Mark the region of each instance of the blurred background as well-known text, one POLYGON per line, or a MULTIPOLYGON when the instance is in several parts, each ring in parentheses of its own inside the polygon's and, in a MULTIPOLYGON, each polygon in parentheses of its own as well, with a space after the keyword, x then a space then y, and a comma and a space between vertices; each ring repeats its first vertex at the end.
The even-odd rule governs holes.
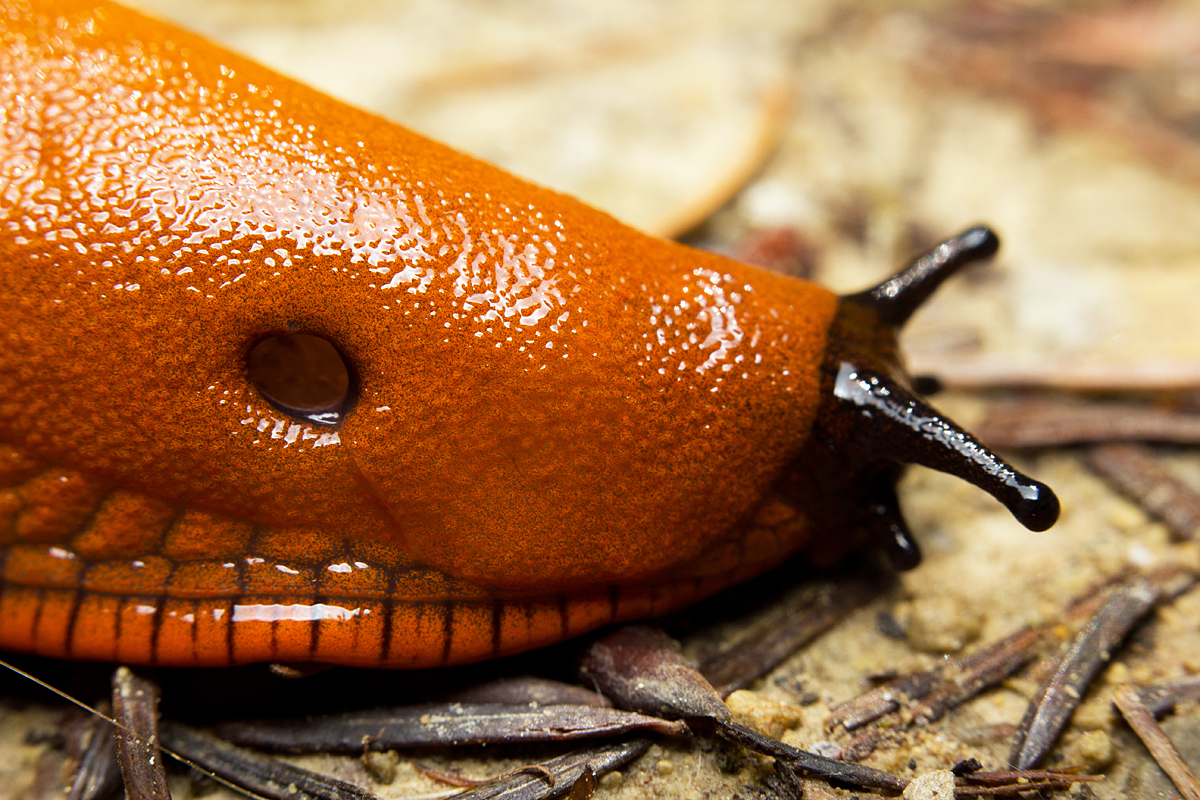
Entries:
POLYGON ((840 290, 862 288, 935 239, 980 220, 995 225, 1006 242, 998 266, 976 284, 960 281, 911 331, 907 343, 920 369, 987 371, 1124 368, 1153 373, 1198 356, 1200 319, 1183 300, 1200 290, 1200 138, 1200 7, 1185 2, 1063 3, 1036 2, 910 3, 771 0, 574 0, 210 0, 143 0, 140 5, 322 90, 545 185, 573 194, 646 231, 734 250, 756 232, 787 227, 802 239, 800 259, 816 279, 840 290))
MULTIPOLYGON (((576 196, 647 232, 674 237, 849 292, 876 283, 922 249, 978 221, 995 226, 1005 243, 997 260, 950 281, 907 328, 903 342, 914 373, 937 375, 950 390, 934 401, 968 427, 1015 387, 1148 398, 1159 407, 1200 411, 1200 4, 1181 0, 1105 2, 888 2, 881 0, 272 0, 140 0, 137 7, 203 34, 310 85, 545 185, 576 196)), ((987 497, 951 478, 913 469, 901 498, 928 560, 878 603, 850 617, 755 690, 754 696, 795 710, 783 740, 807 748, 829 736, 821 725, 829 708, 862 690, 866 675, 926 668, 946 655, 1053 617, 1068 599, 1106 577, 1172 562, 1200 567, 1197 544, 1173 542, 1164 528, 1086 469, 1076 450, 1055 450, 1018 456, 1019 465, 1057 488, 1064 518, 1051 532, 1030 535, 987 497), (957 644, 922 645, 910 634, 923 613, 927 623, 961 633, 957 644), (898 636, 880 632, 885 616, 910 626, 898 636)), ((1105 693, 1124 679, 1144 682, 1200 672, 1200 600, 1194 591, 1164 612, 1093 691, 1091 727, 1076 726, 1063 738, 1062 753, 1110 776, 1089 797, 1168 797, 1139 745, 1114 720, 1105 693)), ((906 776, 974 754, 997 768, 1034 685, 1026 677, 1009 681, 904 747, 879 748, 870 764, 906 776)), ((675 743, 601 790, 611 797, 757 797, 751 760, 734 763, 710 746, 675 743)), ((1193 448, 1161 451, 1180 477, 1200 489, 1200 462, 1193 448)), ((1196 752, 1200 718, 1194 707, 1178 726, 1196 752)), ((313 763, 362 780, 354 764, 313 763)), ((373 789, 395 797, 424 779, 373 789)))

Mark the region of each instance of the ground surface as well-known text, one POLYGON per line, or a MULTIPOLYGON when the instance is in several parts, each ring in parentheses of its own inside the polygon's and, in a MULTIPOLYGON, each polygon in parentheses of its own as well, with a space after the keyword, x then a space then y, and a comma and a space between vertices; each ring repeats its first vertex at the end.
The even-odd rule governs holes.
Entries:
MULTIPOLYGON (((732 252, 758 229, 788 226, 803 232, 818 281, 842 291, 875 283, 920 246, 981 220, 997 227, 1006 243, 996 264, 952 282, 913 322, 904 339, 914 370, 971 380, 1017 370, 1038 375, 1200 375, 1200 191, 1190 149, 1193 112, 1200 109, 1200 65, 1181 55, 1200 37, 1200 9, 1159 4, 1138 16, 1112 5, 1070 18, 1054 8, 868 4, 772 1, 632 3, 502 2, 219 2, 201 5, 161 0, 159 12, 313 84, 542 182, 582 196, 645 230, 675 234, 707 218, 693 239, 732 252), (1045 58, 1076 77, 1056 96, 997 78, 1008 68, 1027 78, 1038 71, 1013 60, 1036 47, 988 50, 988 80, 972 72, 977 46, 1057 27, 1045 58)), ((1164 529, 1094 476, 1067 450, 1022 456, 1017 463, 1056 488, 1065 506, 1061 523, 1048 533, 1028 534, 988 497, 953 479, 914 469, 903 485, 902 502, 927 558, 883 599, 853 615, 754 689, 742 702, 786 704, 784 740, 808 748, 833 738, 822 724, 830 707, 861 692, 866 675, 930 667, 944 654, 914 647, 913 620, 941 615, 969 648, 1052 616, 1084 588, 1125 568, 1177 562, 1200 567, 1196 544, 1171 544, 1164 529), (880 611, 910 623, 908 641, 880 634, 880 611)), ((1200 672, 1200 593, 1194 591, 1162 610, 1107 669, 1053 758, 1063 763, 1090 759, 1110 777, 1090 789, 1096 797, 1152 797, 1160 789, 1144 751, 1107 705, 1114 684, 1148 682, 1200 672)), ((998 769, 1033 684, 1018 677, 901 743, 880 748, 867 763, 907 777, 973 756, 998 769)), ((603 798, 757 796, 763 765, 704 744, 663 744, 600 790, 603 798)), ((27 732, 53 730, 57 709, 11 703, 0 708, 0 798, 50 797, 34 774, 47 744, 27 744, 27 732)), ((392 785, 374 784, 356 761, 316 757, 301 762, 330 769, 391 799, 439 790, 403 761, 392 785)), ((989 396, 959 392, 939 396, 937 404, 970 428, 989 396)), ((1200 457, 1181 450, 1172 455, 1181 475, 1200 485, 1200 457)), ((522 761, 455 763, 467 774, 492 774, 522 761)), ((1169 723, 1181 738, 1200 723, 1194 706, 1169 723)))

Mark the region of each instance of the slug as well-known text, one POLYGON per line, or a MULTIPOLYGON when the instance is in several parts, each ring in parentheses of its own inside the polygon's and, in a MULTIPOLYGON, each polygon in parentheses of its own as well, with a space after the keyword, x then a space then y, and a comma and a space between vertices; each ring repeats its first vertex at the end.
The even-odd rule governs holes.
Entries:
POLYGON ((971 228, 877 287, 849 297, 638 233, 602 213, 331 99, 189 34, 102 0, 12 0, 1 17, 0 332, 0 647, 58 657, 169 665, 226 665, 264 660, 407 668, 466 662, 537 647, 616 621, 659 615, 765 571, 799 550, 825 565, 869 538, 883 542, 901 567, 918 559, 899 512, 893 484, 907 461, 959 475, 994 495, 1030 529, 1053 525, 1059 504, 1049 488, 1018 473, 916 397, 900 366, 896 330, 947 275, 999 246, 989 229, 971 228))

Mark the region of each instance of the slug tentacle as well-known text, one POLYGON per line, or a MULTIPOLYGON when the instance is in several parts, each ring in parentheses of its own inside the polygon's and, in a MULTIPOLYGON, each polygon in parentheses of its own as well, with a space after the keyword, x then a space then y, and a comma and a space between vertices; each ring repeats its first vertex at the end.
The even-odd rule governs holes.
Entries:
POLYGON ((834 387, 834 397, 859 409, 864 416, 870 417, 874 438, 884 431, 893 444, 890 448, 874 446, 878 456, 893 448, 895 457, 960 477, 992 495, 1009 509, 1015 518, 1031 530, 1042 531, 1053 525, 1059 514, 1059 502, 1049 487, 1018 472, 953 422, 888 378, 858 368, 848 362, 841 363, 834 387))
POLYGON ((968 264, 989 258, 997 252, 1000 244, 998 236, 987 226, 975 226, 949 239, 913 261, 910 266, 873 288, 841 298, 844 303, 854 303, 872 308, 878 313, 880 321, 895 328, 902 327, 911 316, 946 279, 968 264))
POLYGON ((898 329, 943 280, 968 263, 992 256, 1000 244, 992 230, 979 225, 947 240, 877 287, 840 298, 822 368, 822 398, 811 438, 801 459, 812 473, 797 483, 808 504, 828 508, 827 526, 850 523, 886 550, 897 568, 911 568, 919 562, 919 551, 906 530, 893 489, 902 471, 900 464, 915 463, 958 476, 995 496, 1024 526, 1037 531, 1048 529, 1059 515, 1059 502, 1050 488, 1018 472, 952 421, 917 397, 902 366, 896 338, 898 329))
POLYGON ((870 539, 881 548, 896 569, 906 571, 919 565, 922 557, 919 546, 909 530, 901 512, 895 486, 903 468, 898 464, 891 469, 880 473, 868 486, 864 505, 865 523, 870 539))

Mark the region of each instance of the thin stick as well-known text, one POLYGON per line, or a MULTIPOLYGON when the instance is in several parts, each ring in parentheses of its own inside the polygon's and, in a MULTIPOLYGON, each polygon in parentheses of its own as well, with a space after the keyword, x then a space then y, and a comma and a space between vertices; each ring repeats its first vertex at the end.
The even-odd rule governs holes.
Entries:
MULTIPOLYGON (((124 735, 139 737, 138 733, 120 722, 24 670, 0 658, 0 668, 7 669, 41 687, 90 714, 104 720, 113 726, 124 735)), ((210 778, 237 793, 255 800, 268 800, 241 787, 172 750, 157 744, 160 750, 183 764, 210 778)))
POLYGON ((1115 691, 1114 702, 1128 723, 1143 742, 1158 764, 1174 783, 1185 800, 1200 800, 1200 780, 1187 765, 1155 719, 1153 714, 1146 708, 1136 687, 1124 686, 1115 691))
POLYGON ((1009 761, 1018 769, 1027 769, 1035 765, 1052 746, 1082 697, 1092 678, 1108 660, 1111 653, 1137 622, 1154 607, 1162 593, 1160 588, 1145 578, 1137 577, 1127 583, 1112 596, 1080 632, 1070 646, 1060 656, 1056 669, 1031 702, 1019 729, 1009 761))
POLYGON ((1182 444, 1200 444, 1200 415, 1179 413, 1132 403, 1085 403, 1038 399, 1027 399, 991 405, 984 420, 974 429, 978 438, 996 448, 1046 447, 1087 443, 1121 441, 1149 441, 1182 444))
POLYGON ((1162 520, 1172 532, 1176 541, 1189 541, 1200 532, 1200 493, 1175 477, 1154 455, 1151 449, 1143 445, 1131 442, 1100 444, 1089 449, 1087 462, 1091 467, 1137 503, 1148 513, 1162 520))
POLYGON ((1174 709, 1178 703, 1190 700, 1200 701, 1200 674, 1143 686, 1138 690, 1142 701, 1146 706, 1157 718, 1174 709))
POLYGON ((983 359, 950 363, 930 355, 914 354, 909 363, 912 374, 933 374, 944 388, 969 391, 1021 388, 1045 390, 1131 392, 1186 391, 1200 388, 1200 362, 1192 361, 1124 364, 1114 363, 1092 365, 1055 362, 1014 366, 1011 359, 983 359))
POLYGON ((112 699, 114 716, 120 719, 123 724, 117 734, 117 746, 122 775, 129 800, 171 800, 158 741, 158 690, 154 684, 136 675, 128 667, 121 666, 115 671, 112 681, 112 699))
POLYGON ((724 699, 735 690, 745 688, 769 672, 818 635, 827 630, 849 613, 864 606, 885 590, 889 582, 874 575, 867 575, 833 583, 823 584, 809 591, 790 593, 783 605, 762 624, 757 624, 743 636, 706 660, 699 668, 724 699))

